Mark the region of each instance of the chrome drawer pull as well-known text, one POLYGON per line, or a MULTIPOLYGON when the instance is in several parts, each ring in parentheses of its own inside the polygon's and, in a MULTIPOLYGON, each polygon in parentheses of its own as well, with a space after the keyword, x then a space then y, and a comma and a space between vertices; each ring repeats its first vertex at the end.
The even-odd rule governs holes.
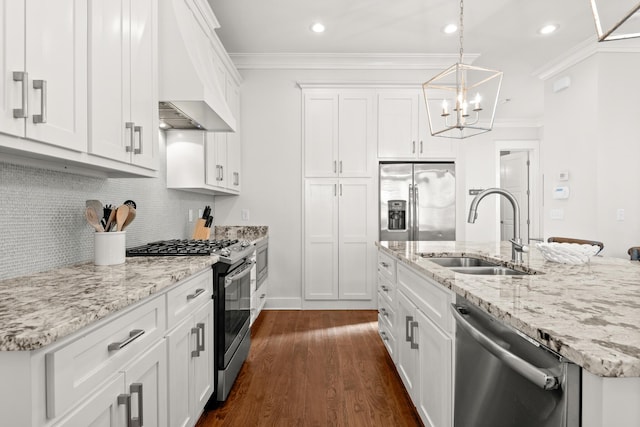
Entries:
POLYGON ((20 82, 22 83, 22 99, 21 108, 13 109, 13 118, 26 118, 28 115, 28 88, 27 84, 28 80, 28 73, 20 71, 13 71, 13 81, 20 82))
POLYGON ((135 127, 133 122, 126 122, 125 124, 125 128, 130 130, 129 131, 129 145, 126 146, 126 152, 133 152, 134 150, 134 139, 135 127))
POLYGON ((146 332, 141 329, 136 329, 129 332, 129 337, 125 341, 117 342, 112 343, 108 345, 108 351, 115 351, 119 350, 123 348, 141 336, 146 332))
POLYGON ((418 326, 418 322, 416 321, 412 321, 410 325, 411 331, 411 341, 410 339, 411 345, 411 349, 417 349, 419 348, 418 343, 417 343, 413 340, 415 339, 414 328, 417 328, 418 326))
POLYGON ((381 331, 380 334, 383 340, 384 341, 388 341, 389 339, 385 332, 383 331, 381 331))
POLYGON ((382 262, 380 263, 383 268, 388 268, 389 266, 389 264, 385 262, 382 262))
POLYGON ((131 424, 131 395, 129 394, 122 394, 118 395, 117 400, 118 405, 125 405, 127 422, 127 427, 133 427, 131 424))
POLYGON ((383 316, 388 317, 389 315, 387 310, 384 307, 380 309, 380 312, 383 316))
POLYGON ((136 393, 138 396, 138 417, 134 417, 130 418, 131 422, 131 427, 142 427, 143 425, 143 383, 133 383, 130 387, 130 394, 136 393))
POLYGON ((204 341, 205 337, 204 332, 204 327, 205 327, 204 323, 198 323, 195 328, 191 328, 191 333, 196 334, 196 349, 191 352, 191 357, 199 357, 201 351, 205 351, 205 345, 204 341), (200 331, 202 331, 202 340, 201 337, 200 331))
MULTIPOLYGON (((202 337, 201 344, 199 341, 198 346, 198 351, 205 351, 205 324, 203 323, 197 323, 197 328, 202 331, 202 337)), ((197 340, 200 341, 200 339, 197 340)))
POLYGON ((405 338, 407 342, 411 342, 414 340, 413 339, 410 333, 410 324, 413 320, 413 317, 411 316, 406 316, 406 323, 405 328, 406 334, 405 338))
POLYGON ((385 292, 388 292, 389 290, 389 288, 387 286, 383 285, 381 285, 381 289, 385 292))
POLYGON ((142 126, 134 126, 134 134, 137 133, 139 134, 139 148, 134 148, 133 153, 136 154, 142 154, 143 152, 143 139, 142 126))
POLYGON ((188 301, 196 298, 206 290, 202 288, 197 288, 194 294, 191 294, 187 295, 187 299, 188 301))
POLYGON ((41 114, 33 114, 33 123, 36 124, 43 123, 47 123, 47 80, 33 80, 33 88, 41 91, 40 95, 41 107, 41 114))

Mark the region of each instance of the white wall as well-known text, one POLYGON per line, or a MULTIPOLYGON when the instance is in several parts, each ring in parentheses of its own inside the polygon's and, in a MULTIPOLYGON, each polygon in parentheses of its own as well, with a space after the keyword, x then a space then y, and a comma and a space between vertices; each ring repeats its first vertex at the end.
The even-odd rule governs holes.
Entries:
MULTIPOLYGON (((296 82, 361 82, 366 81, 419 83, 432 76, 433 72, 415 71, 365 70, 241 70, 244 80, 241 91, 243 161, 242 168, 242 194, 238 197, 216 197, 215 208, 216 225, 268 225, 270 235, 270 274, 269 307, 301 308, 302 292, 302 179, 301 92, 296 82), (241 221, 241 209, 250 209, 250 221, 241 221)), ((495 160, 494 139, 536 139, 538 134, 537 129, 506 128, 461 142, 469 154, 461 156, 457 167, 460 193, 467 194, 466 188, 495 186, 495 160)), ((471 240, 493 240, 495 235, 495 215, 489 202, 480 208, 478 225, 466 224, 466 210, 470 202, 467 196, 458 196, 458 238, 463 239, 466 233, 471 240), (490 218, 494 219, 491 227, 486 224, 490 218)))
POLYGON ((605 255, 627 258, 627 248, 640 244, 640 199, 634 186, 635 174, 640 156, 639 126, 640 108, 640 81, 637 77, 637 71, 640 66, 640 54, 599 52, 545 82, 545 136, 542 148, 545 180, 544 205, 545 238, 552 235, 599 240, 605 244, 605 255), (570 186, 570 198, 565 200, 552 199, 553 188, 557 185, 570 186), (558 93, 553 92, 553 82, 565 76, 571 79, 570 87, 558 93), (563 219, 551 219, 552 210, 562 210, 563 219), (558 174, 563 171, 569 172, 569 181, 559 181, 558 174), (624 221, 616 219, 617 209, 624 209, 624 221))

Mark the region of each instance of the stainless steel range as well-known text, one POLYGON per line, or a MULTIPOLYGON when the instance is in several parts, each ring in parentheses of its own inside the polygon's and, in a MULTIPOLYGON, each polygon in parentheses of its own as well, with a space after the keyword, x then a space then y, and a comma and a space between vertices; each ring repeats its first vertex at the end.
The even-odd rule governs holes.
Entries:
POLYGON ((250 273, 254 263, 252 259, 255 252, 255 246, 246 241, 230 240, 180 240, 176 239, 153 242, 148 244, 127 249, 127 256, 206 256, 217 255, 220 259, 213 267, 214 330, 213 337, 215 348, 214 361, 216 365, 215 376, 215 391, 211 401, 225 401, 241 367, 248 355, 250 344, 250 316, 251 284, 250 273))

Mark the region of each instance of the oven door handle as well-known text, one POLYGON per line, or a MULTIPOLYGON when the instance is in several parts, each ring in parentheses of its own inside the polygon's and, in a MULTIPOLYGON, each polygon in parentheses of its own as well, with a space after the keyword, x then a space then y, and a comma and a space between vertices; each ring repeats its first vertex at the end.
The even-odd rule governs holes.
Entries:
POLYGON ((452 303, 450 308, 458 326, 465 330, 474 339, 487 350, 517 373, 544 390, 553 390, 559 388, 559 383, 557 378, 544 370, 533 365, 505 349, 468 322, 463 316, 464 308, 452 303))
POLYGON ((243 277, 249 274, 254 263, 253 261, 248 261, 242 271, 233 274, 225 278, 225 288, 229 286, 232 282, 242 278, 243 277))

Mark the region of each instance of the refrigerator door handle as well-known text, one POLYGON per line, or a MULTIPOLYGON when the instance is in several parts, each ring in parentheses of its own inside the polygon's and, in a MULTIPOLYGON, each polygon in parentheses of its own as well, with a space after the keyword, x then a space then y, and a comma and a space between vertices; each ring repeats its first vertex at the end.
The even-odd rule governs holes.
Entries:
POLYGON ((419 196, 418 185, 414 186, 413 203, 413 217, 414 225, 413 223, 414 231, 413 240, 419 240, 419 219, 418 212, 419 200, 419 196))
POLYGON ((408 238, 409 236, 409 242, 415 240, 415 218, 414 213, 415 213, 414 209, 415 201, 415 186, 410 184, 409 187, 409 198, 408 196, 409 202, 408 210, 409 218, 408 223, 409 233, 408 238))

